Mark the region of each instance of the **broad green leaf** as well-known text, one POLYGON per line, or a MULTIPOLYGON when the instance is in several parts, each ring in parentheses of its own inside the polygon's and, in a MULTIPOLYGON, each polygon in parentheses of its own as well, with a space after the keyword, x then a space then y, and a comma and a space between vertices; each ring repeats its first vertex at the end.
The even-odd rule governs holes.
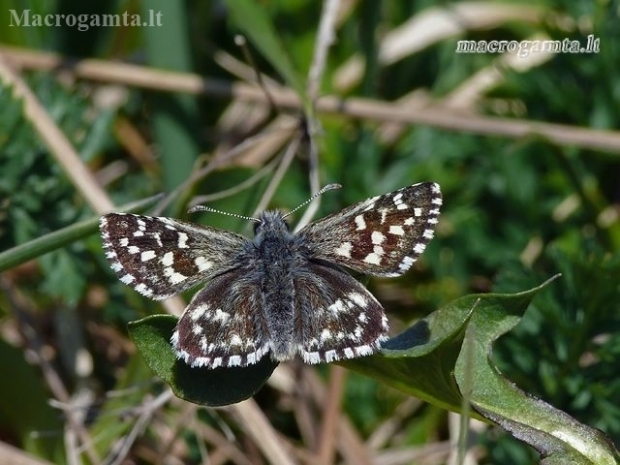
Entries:
POLYGON ((249 40, 263 55, 279 73, 286 83, 297 92, 301 98, 304 94, 304 85, 284 45, 278 36, 273 23, 266 13, 264 7, 260 7, 254 0, 226 0, 226 4, 230 12, 231 19, 238 28, 247 36, 249 40))
POLYGON ((341 365, 377 379, 401 391, 438 406, 458 412, 462 404, 462 397, 453 377, 452 373, 461 348, 465 329, 474 309, 473 303, 477 297, 467 297, 465 301, 459 299, 436 311, 427 317, 419 321, 407 330, 384 343, 382 352, 373 356, 341 362, 341 365))
POLYGON ((129 334, 136 344, 149 368, 158 376, 168 383, 177 397, 198 404, 210 406, 222 406, 242 401, 254 395, 265 383, 277 365, 268 357, 263 357, 258 364, 245 367, 219 368, 215 369, 201 368, 193 368, 176 358, 170 343, 170 339, 177 322, 177 318, 169 315, 155 315, 128 324, 129 334))
POLYGON ((500 425, 516 437, 532 446, 542 454, 544 464, 608 465, 620 463, 620 455, 608 439, 599 431, 580 423, 564 412, 522 391, 501 375, 491 360, 492 345, 499 337, 512 329, 519 322, 523 311, 537 292, 547 285, 549 281, 529 291, 516 294, 492 294, 480 296, 466 330, 466 341, 470 341, 469 346, 459 354, 455 369, 455 379, 463 392, 468 392, 467 399, 478 413, 500 425))

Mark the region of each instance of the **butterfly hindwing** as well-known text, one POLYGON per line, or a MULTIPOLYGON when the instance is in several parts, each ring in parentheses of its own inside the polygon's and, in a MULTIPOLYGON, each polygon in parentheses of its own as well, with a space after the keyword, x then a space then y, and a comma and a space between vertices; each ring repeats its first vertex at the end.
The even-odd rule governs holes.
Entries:
POLYGON ((260 288, 244 282, 243 277, 244 270, 240 268, 215 277, 209 281, 203 289, 197 292, 181 317, 172 338, 172 345, 178 356, 191 366, 214 368, 221 366, 243 366, 256 363, 269 351, 269 338, 264 330, 265 326, 262 317, 262 312, 260 288))
POLYGON ((299 345, 299 355, 308 363, 328 362, 373 354, 378 350, 381 342, 387 338, 388 325, 384 310, 380 304, 370 292, 346 272, 329 264, 310 263, 304 272, 299 273, 295 280, 295 306, 300 323, 296 337, 299 345))

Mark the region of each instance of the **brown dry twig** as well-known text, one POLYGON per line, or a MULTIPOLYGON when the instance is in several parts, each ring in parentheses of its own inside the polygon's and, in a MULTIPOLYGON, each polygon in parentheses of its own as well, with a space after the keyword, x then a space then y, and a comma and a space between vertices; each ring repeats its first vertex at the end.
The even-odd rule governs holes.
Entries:
MULTIPOLYGON (((395 108, 391 103, 359 98, 342 99, 335 96, 323 96, 317 102, 316 112, 345 115, 349 117, 386 122, 425 125, 447 130, 467 132, 474 134, 502 136, 512 138, 539 137, 561 146, 568 145, 588 149, 620 153, 620 132, 597 130, 567 125, 537 122, 520 119, 498 118, 457 112, 453 109, 430 105, 416 111, 404 108, 395 108)), ((58 55, 0 46, 0 53, 17 66, 29 69, 48 70, 69 69, 79 78, 126 85, 154 90, 208 95, 214 97, 267 103, 264 92, 256 86, 213 79, 205 79, 198 75, 168 72, 133 65, 94 60, 83 60, 72 64, 58 55)), ((271 90, 271 94, 276 105, 283 110, 301 110, 301 104, 296 94, 288 89, 271 90)))

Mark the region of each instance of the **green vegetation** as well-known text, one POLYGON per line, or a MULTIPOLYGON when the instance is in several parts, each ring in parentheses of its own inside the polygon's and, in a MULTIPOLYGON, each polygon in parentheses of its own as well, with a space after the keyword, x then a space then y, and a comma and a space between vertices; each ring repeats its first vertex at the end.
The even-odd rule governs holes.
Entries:
MULTIPOLYGON (((484 464, 513 464, 548 463, 619 464, 620 424, 620 232, 619 211, 620 135, 619 6, 614 2, 562 1, 536 2, 343 2, 333 24, 333 44, 319 26, 329 19, 327 4, 309 1, 141 2, 91 2, 59 1, 29 4, 30 17, 65 14, 61 26, 0 27, 0 427, 0 463, 28 459, 26 453, 51 463, 163 463, 170 457, 188 463, 290 463, 445 463, 453 453, 484 464), (323 194, 314 219, 366 198, 421 181, 439 182, 445 200, 435 238, 417 264, 401 279, 367 279, 368 286, 388 312, 393 336, 380 354, 335 365, 309 367, 295 361, 277 367, 268 358, 250 369, 192 370, 174 358, 168 342, 182 301, 152 302, 117 280, 104 257, 95 223, 104 211, 144 210, 250 234, 248 221, 215 213, 187 214, 188 207, 197 203, 244 216, 265 208, 293 209, 323 185, 338 181, 344 188, 323 194), (586 45, 589 35, 600 40, 598 53, 539 53, 517 58, 498 53, 455 53, 459 41, 574 40, 586 45), (152 9, 162 12, 163 26, 70 27, 66 15, 149 15, 152 9), (476 421, 456 446, 459 430, 448 418, 451 410, 476 421), (324 66, 317 66, 317 49, 326 55, 324 66), (256 85, 256 69, 268 91, 256 85)), ((9 1, 0 12, 0 24, 9 25, 24 2, 9 1)))

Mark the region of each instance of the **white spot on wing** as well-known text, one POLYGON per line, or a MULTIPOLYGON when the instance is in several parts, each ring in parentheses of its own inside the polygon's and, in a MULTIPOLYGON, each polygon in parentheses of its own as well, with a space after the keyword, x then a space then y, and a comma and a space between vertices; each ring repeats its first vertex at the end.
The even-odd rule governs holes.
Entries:
POLYGON ((337 255, 339 255, 347 258, 351 258, 351 254, 352 246, 351 242, 344 242, 333 252, 337 255))
POLYGON ((372 347, 368 345, 365 345, 354 348, 354 350, 357 356, 365 356, 370 355, 374 352, 373 351, 372 347))
POLYGON ((168 268, 164 268, 164 273, 168 278, 171 284, 177 284, 187 279, 187 276, 184 275, 175 271, 172 267, 166 267, 168 268))
POLYGON ((178 237, 178 247, 181 248, 189 248, 189 246, 187 244, 188 236, 187 234, 183 232, 179 232, 178 237))
POLYGON ((197 307, 190 313, 190 318, 194 321, 195 321, 202 317, 208 309, 208 305, 201 305, 197 307))
POLYGON ((366 308, 368 304, 368 298, 362 294, 357 292, 350 292, 347 297, 357 305, 362 308, 366 308))
POLYGON ((194 262, 197 267, 199 272, 201 272, 210 269, 213 265, 213 263, 202 256, 200 256, 195 258, 194 262))
POLYGON ((323 329, 320 336, 321 342, 324 342, 332 338, 332 336, 331 331, 327 329, 323 329))
POLYGON ((230 314, 221 310, 222 309, 217 309, 214 316, 214 320, 217 321, 221 321, 222 323, 226 322, 230 318, 230 314))
POLYGON ((329 311, 335 314, 337 314, 343 311, 347 310, 347 308, 344 303, 341 299, 337 299, 333 304, 331 304, 328 308, 329 311))
POLYGON ((145 296, 149 297, 153 295, 153 291, 144 284, 140 282, 135 288, 136 291, 145 296))
POLYGON ((162 257, 161 261, 162 265, 166 266, 164 267, 169 267, 173 265, 174 261, 174 256, 173 252, 168 252, 162 257))
POLYGON ((362 230, 366 229, 366 224, 362 214, 358 215, 357 215, 354 220, 357 226, 356 230, 362 230))
POLYGON ((381 210, 380 208, 381 217, 381 221, 380 219, 381 224, 384 224, 385 221, 387 216, 388 211, 386 208, 382 208, 381 210))
POLYGON ((122 270, 123 269, 122 265, 118 262, 114 262, 110 265, 113 270, 113 271, 118 272, 122 270))
POLYGON ((334 350, 330 350, 326 352, 325 353, 325 361, 328 363, 333 361, 338 360, 338 356, 336 351, 334 350))
POLYGON ((150 250, 141 253, 141 261, 145 262, 153 259, 156 257, 156 253, 152 250, 150 250))
POLYGON ((321 360, 319 352, 303 352, 303 358, 305 363, 311 364, 315 364, 320 363, 321 360))
POLYGON ((373 244, 379 245, 383 243, 387 237, 378 231, 374 231, 371 235, 371 239, 373 244))
POLYGON ((397 226, 391 225, 393 226, 390 226, 388 233, 393 235, 397 235, 402 236, 405 234, 404 230, 401 226, 397 226))
POLYGON ((381 263, 381 256, 377 254, 373 252, 369 254, 364 258, 364 262, 371 264, 378 265, 382 264, 381 263))
POLYGON ((128 285, 134 281, 135 280, 134 276, 130 275, 131 274, 127 274, 120 278, 121 283, 122 282, 128 285))
MULTIPOLYGON (((408 270, 415 261, 413 258, 406 256, 403 260, 399 266, 399 269, 403 271, 404 271, 408 270)), ((415 252, 415 247, 414 250, 415 252)))

